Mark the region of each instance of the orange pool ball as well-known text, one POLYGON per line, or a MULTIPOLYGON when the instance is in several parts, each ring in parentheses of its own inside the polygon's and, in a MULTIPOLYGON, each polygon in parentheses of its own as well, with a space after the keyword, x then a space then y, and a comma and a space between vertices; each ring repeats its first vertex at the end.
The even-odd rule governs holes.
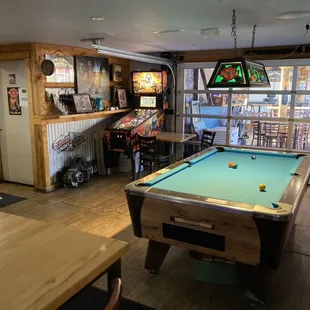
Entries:
POLYGON ((265 191, 266 187, 266 185, 264 184, 260 184, 259 187, 260 192, 261 191, 265 191))
POLYGON ((233 168, 235 164, 234 162, 229 162, 228 166, 230 167, 228 168, 233 168))

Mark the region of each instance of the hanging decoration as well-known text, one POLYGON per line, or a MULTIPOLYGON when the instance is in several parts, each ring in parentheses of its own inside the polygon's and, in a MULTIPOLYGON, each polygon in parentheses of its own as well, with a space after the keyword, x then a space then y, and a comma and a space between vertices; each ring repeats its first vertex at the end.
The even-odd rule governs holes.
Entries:
MULTIPOLYGON (((255 61, 249 60, 242 57, 237 57, 237 27, 235 10, 233 10, 231 29, 232 28, 231 36, 233 37, 234 41, 235 59, 222 59, 218 60, 217 64, 214 71, 208 84, 208 88, 218 88, 225 87, 223 88, 258 87, 270 87, 269 79, 264 65, 255 61)), ((254 25, 253 31, 252 42, 252 47, 256 46, 255 45, 255 39, 256 29, 257 25, 254 25)))

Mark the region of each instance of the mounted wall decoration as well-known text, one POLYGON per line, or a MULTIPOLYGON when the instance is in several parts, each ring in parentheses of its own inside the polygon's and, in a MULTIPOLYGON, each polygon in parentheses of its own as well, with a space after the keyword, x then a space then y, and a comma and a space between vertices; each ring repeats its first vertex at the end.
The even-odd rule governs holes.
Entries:
POLYGON ((50 59, 45 59, 41 64, 41 71, 45 76, 49 76, 53 75, 55 69, 55 65, 54 65, 53 61, 49 60, 50 59))
POLYGON ((76 112, 79 113, 88 113, 93 111, 91 101, 89 94, 85 93, 83 94, 74 94, 73 96, 73 100, 76 108, 76 112))
POLYGON ((119 108, 127 108, 128 106, 127 102, 126 89, 122 88, 118 88, 117 90, 117 94, 119 106, 119 108))
POLYGON ((7 87, 8 100, 9 114, 12 115, 22 115, 22 112, 19 99, 19 88, 17 87, 9 87, 8 89, 7 87))
POLYGON ((120 65, 114 64, 112 65, 111 66, 111 74, 112 78, 111 79, 112 81, 117 83, 122 82, 123 78, 122 66, 120 65))
POLYGON ((108 58, 107 58, 77 56, 75 58, 76 77, 77 85, 77 89, 79 93, 88 93, 91 98, 101 98, 105 100, 110 100, 109 70, 109 65, 108 58))
POLYGON ((54 150, 59 154, 65 151, 73 151, 80 147, 82 144, 86 142, 86 140, 82 133, 74 132, 68 132, 65 134, 63 134, 57 137, 55 141, 53 142, 52 146, 53 150, 54 150))
POLYGON ((49 76, 46 77, 46 81, 50 83, 74 83, 74 61, 73 57, 69 56, 47 55, 45 55, 45 59, 51 60, 53 63, 55 68, 53 74, 49 76))

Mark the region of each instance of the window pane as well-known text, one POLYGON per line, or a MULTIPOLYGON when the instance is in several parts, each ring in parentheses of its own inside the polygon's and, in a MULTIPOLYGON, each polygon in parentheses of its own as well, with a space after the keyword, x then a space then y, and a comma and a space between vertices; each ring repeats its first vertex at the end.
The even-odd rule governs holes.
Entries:
POLYGON ((184 109, 183 114, 201 114, 214 115, 227 116, 227 103, 226 105, 228 95, 210 94, 184 94, 184 109))
POLYGON ((207 85, 211 76, 213 72, 214 68, 196 69, 198 68, 194 69, 185 69, 184 72, 184 90, 205 90, 207 89, 207 85))
POLYGON ((269 148, 286 148, 287 146, 288 122, 267 121, 251 120, 247 120, 240 119, 236 120, 231 120, 231 137, 235 134, 239 135, 236 143, 236 139, 230 139, 233 140, 232 145, 240 145, 255 146, 269 148), (239 132, 235 133, 236 129, 239 132))
POLYGON ((197 140, 201 142, 202 133, 205 129, 216 132, 216 136, 214 142, 215 145, 221 145, 226 144, 226 127, 227 121, 226 119, 210 118, 195 118, 197 119, 184 118, 184 131, 187 133, 197 133, 197 140))
POLYGON ((293 67, 291 66, 278 66, 274 67, 266 67, 266 70, 270 81, 271 87, 266 89, 273 90, 290 90, 292 89, 292 85, 293 67))
POLYGON ((239 115, 261 117, 288 117, 290 112, 291 95, 279 95, 281 94, 273 95, 251 94, 232 94, 232 115, 239 115))
POLYGON ((292 148, 297 151, 298 150, 305 150, 309 151, 310 149, 309 141, 310 143, 309 136, 309 127, 310 127, 309 123, 294 123, 293 127, 292 138, 292 142, 291 140, 292 146, 292 148))
POLYGON ((310 66, 300 66, 298 67, 297 78, 297 82, 296 89, 299 90, 310 90, 310 66))

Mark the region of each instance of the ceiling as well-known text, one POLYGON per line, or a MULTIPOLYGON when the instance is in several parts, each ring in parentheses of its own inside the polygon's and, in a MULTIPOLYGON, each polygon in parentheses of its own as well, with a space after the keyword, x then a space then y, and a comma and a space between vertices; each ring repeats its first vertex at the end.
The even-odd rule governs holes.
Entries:
MULTIPOLYGON (((91 47, 91 43, 81 43, 80 39, 95 37, 105 37, 105 42, 101 41, 101 45, 133 51, 144 52, 218 49, 233 48, 233 43, 230 29, 232 9, 236 9, 238 36, 238 47, 250 47, 251 41, 253 24, 258 24, 256 46, 270 46, 298 44, 305 31, 305 24, 310 21, 310 17, 298 20, 277 20, 275 16, 279 13, 287 11, 309 10, 309 0, 262 0, 258 1, 246 0, 104 0, 10 0, 2 2, 0 13, 0 44, 28 42, 44 42, 76 46, 91 47), (220 36, 213 38, 203 38, 200 34, 200 30, 207 28, 220 28, 220 36), (152 31, 183 29, 185 32, 165 34, 153 34, 152 31), (103 16, 105 21, 91 21, 90 16, 103 16)), ((301 42, 310 44, 310 34, 301 42)))

